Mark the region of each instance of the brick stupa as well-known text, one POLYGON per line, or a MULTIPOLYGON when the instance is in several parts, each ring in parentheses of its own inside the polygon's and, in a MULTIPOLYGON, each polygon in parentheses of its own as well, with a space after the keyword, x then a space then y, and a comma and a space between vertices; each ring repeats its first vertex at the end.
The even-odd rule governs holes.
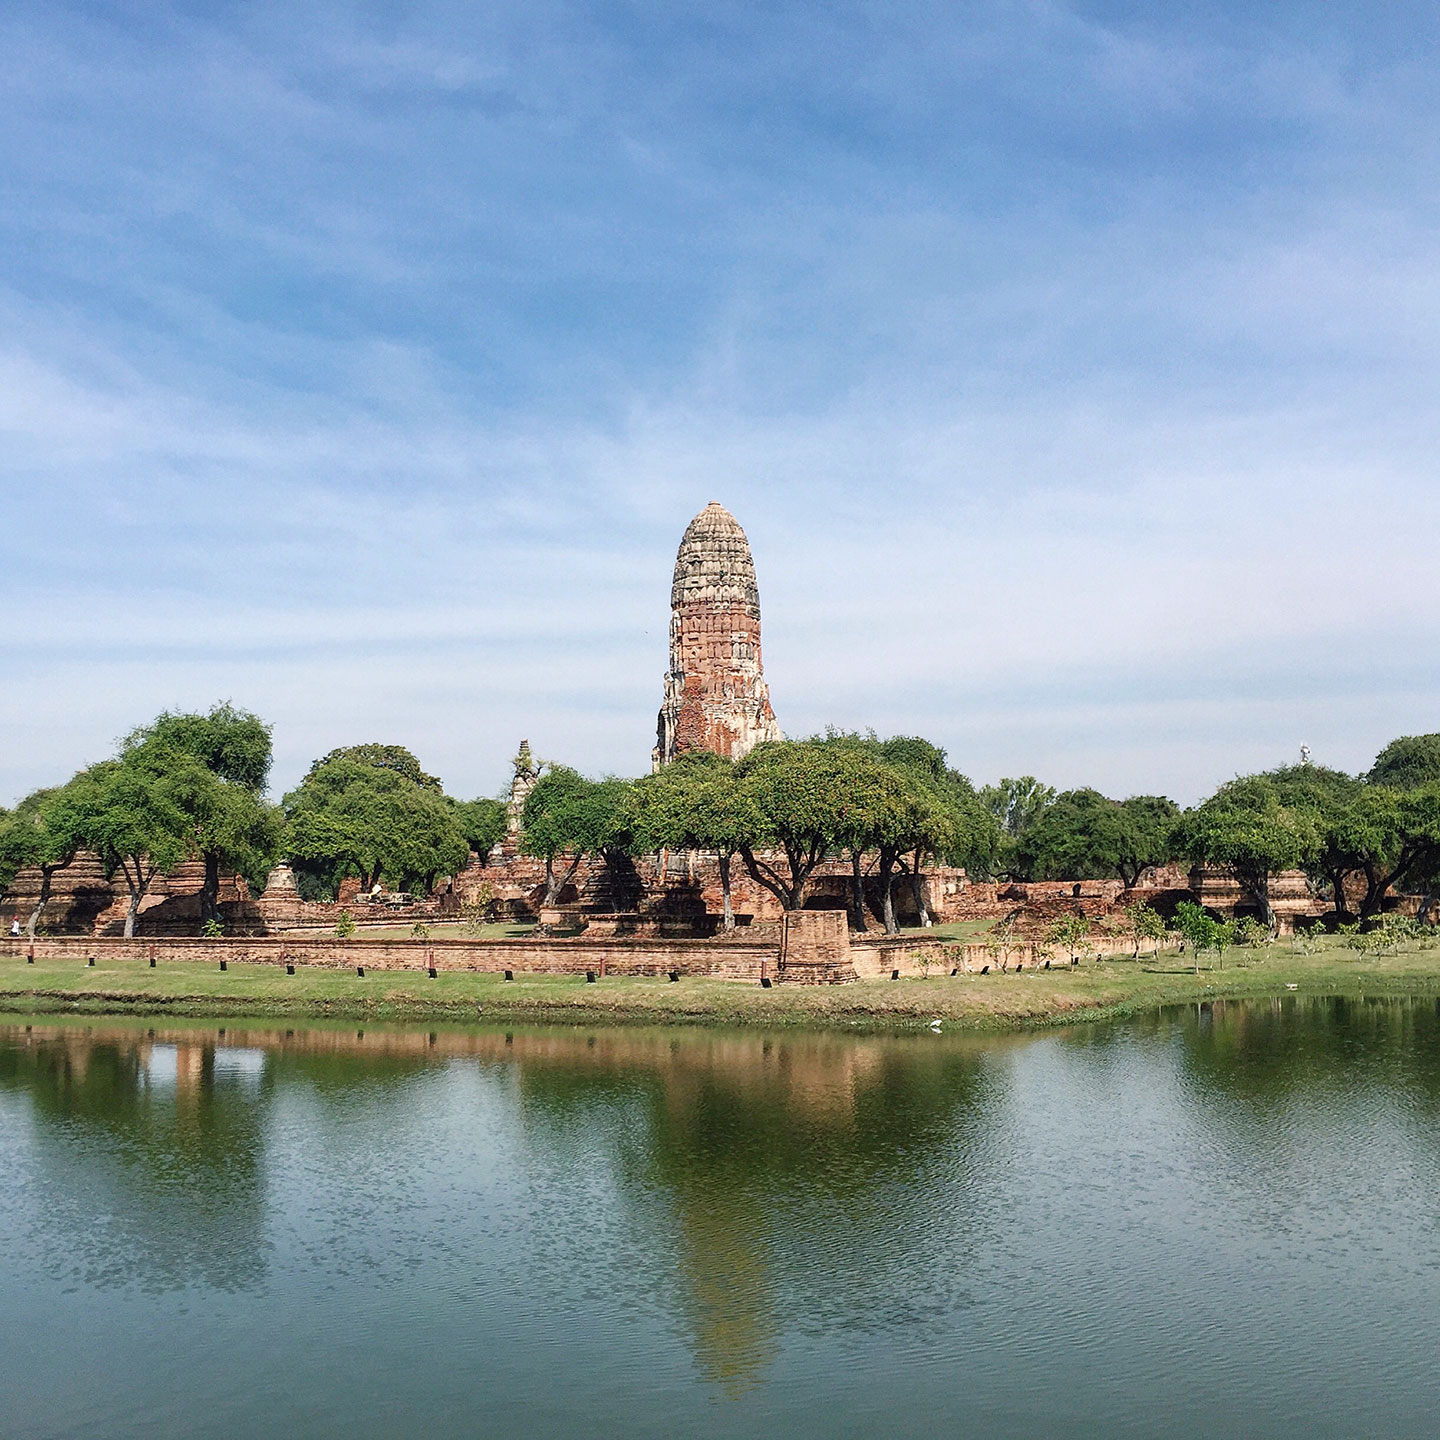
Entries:
POLYGON ((721 505, 712 501, 688 526, 680 544, 673 577, 670 658, 653 759, 656 769, 688 750, 704 749, 736 761, 761 742, 781 739, 763 676, 759 595, 754 564, 746 534, 732 515, 721 505))

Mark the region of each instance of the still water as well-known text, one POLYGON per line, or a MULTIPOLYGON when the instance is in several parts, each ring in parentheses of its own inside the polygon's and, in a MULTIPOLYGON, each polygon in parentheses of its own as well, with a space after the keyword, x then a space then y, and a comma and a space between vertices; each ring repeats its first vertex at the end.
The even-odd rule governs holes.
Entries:
POLYGON ((404 1030, 146 1025, 126 1021, 0 1026, 0 1436, 774 1436, 1435 1436, 1440 1426, 1440 1019, 1434 1002, 1291 1001, 1172 1012, 1140 1022, 1000 1040, 764 1036, 713 1032, 404 1030))

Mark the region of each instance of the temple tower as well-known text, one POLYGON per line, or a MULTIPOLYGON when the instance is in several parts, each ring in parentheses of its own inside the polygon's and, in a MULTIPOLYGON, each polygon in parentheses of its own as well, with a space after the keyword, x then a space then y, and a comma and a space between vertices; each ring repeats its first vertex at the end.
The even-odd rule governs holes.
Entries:
POLYGON ((688 526, 680 544, 673 577, 670 658, 653 759, 656 769, 688 750, 705 749, 737 761, 760 742, 781 739, 763 676, 759 595, 752 555, 743 529, 725 508, 712 501, 688 526))

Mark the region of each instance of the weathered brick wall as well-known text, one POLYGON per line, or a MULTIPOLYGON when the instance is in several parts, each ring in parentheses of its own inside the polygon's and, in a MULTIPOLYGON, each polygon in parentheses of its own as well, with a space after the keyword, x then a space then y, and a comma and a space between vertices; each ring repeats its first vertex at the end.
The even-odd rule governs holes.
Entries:
MULTIPOLYGON (((843 914, 812 911, 791 916, 776 936, 766 940, 555 939, 474 939, 422 941, 353 938, 345 941, 323 936, 192 938, 40 937, 33 944, 36 958, 70 959, 82 967, 88 957, 145 961, 153 955, 158 964, 186 963, 218 966, 219 960, 280 965, 291 963, 330 968, 423 971, 433 964, 437 970, 563 974, 659 975, 669 973, 750 981, 766 978, 790 983, 823 983, 854 978, 843 914)), ((4 939, 0 954, 18 958, 31 949, 28 942, 4 939)))

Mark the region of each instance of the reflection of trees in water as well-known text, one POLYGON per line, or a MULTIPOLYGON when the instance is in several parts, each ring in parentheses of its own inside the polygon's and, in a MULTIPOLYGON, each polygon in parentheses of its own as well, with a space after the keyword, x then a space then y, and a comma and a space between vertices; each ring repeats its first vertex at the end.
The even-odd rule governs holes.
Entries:
POLYGON ((1289 997, 1255 1001, 1218 1001, 1167 1012, 1111 1032, 1106 1043, 1115 1048, 1149 1036, 1168 1045, 1177 1065, 1176 1142, 1211 1185, 1216 1199, 1249 1215, 1262 1234, 1322 1233, 1327 1223, 1324 1198, 1337 1192, 1373 1198, 1377 1231, 1383 1204, 1374 1184, 1378 1166, 1395 1180, 1415 1167, 1432 1174, 1440 1167, 1440 1023, 1436 1000, 1405 997, 1289 997))
POLYGON ((0 1045, 0 1087, 28 1097, 32 1122, 29 1218, 42 1232, 54 1265, 71 1268, 90 1285, 136 1284, 153 1291, 199 1283, 226 1290, 255 1285, 263 1275, 263 1150, 264 1077, 216 1076, 215 1045, 204 1041, 176 1047, 174 1082, 151 1083, 152 1047, 143 1036, 95 1039, 81 1031, 32 1035, 28 1044, 0 1045))
POLYGON ((685 1281, 681 1297, 698 1364, 706 1378, 742 1389, 762 1375, 782 1331, 887 1328, 953 1309, 968 1239, 1005 1198, 997 1193, 993 1156, 980 1138, 985 1083, 978 1049, 948 1042, 716 1036, 663 1041, 609 1036, 539 1064, 525 1053, 521 1087, 532 1128, 565 1132, 595 1103, 597 1083, 640 1105, 645 1122, 608 1136, 625 1190, 634 1198, 661 1189, 674 1204, 676 1261, 685 1281))

